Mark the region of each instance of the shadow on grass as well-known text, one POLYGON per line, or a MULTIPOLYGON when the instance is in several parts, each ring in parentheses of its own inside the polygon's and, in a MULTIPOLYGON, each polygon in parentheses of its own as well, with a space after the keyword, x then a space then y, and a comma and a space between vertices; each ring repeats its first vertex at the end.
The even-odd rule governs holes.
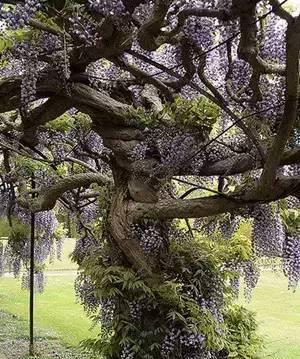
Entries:
POLYGON ((65 345, 60 342, 58 336, 51 331, 37 330, 35 338, 35 347, 36 355, 33 357, 29 357, 28 352, 29 348, 28 325, 26 321, 11 313, 0 311, 0 359, 27 359, 31 358, 48 359, 96 359, 89 354, 81 352, 77 349, 65 345))

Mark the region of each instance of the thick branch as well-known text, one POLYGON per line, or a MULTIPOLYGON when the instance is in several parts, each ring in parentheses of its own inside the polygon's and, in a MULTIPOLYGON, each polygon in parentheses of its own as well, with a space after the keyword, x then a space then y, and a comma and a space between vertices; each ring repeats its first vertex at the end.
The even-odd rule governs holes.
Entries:
MULTIPOLYGON (((16 77, 0 80, 0 113, 11 111, 16 109, 20 107, 20 96, 21 78, 16 77)), ((38 81, 37 86, 37 90, 36 99, 45 98, 49 97, 56 93, 61 92, 61 88, 58 81, 51 72, 45 72, 38 81)))
POLYGON ((284 115, 275 138, 271 147, 267 154, 266 161, 261 179, 260 191, 267 191, 274 182, 276 177, 276 171, 278 166, 279 166, 282 155, 288 140, 291 134, 297 119, 298 97, 299 75, 299 62, 300 40, 300 16, 294 23, 288 25, 287 34, 287 56, 286 65, 287 69, 286 80, 286 90, 284 115))
POLYGON ((103 92, 95 90, 88 86, 83 84, 75 83, 70 86, 70 92, 67 96, 76 104, 87 106, 91 108, 99 111, 99 116, 98 120, 100 124, 103 121, 111 124, 126 124, 129 112, 131 106, 125 104, 115 100, 103 92))
POLYGON ((188 8, 181 10, 178 14, 178 23, 176 27, 171 31, 170 31, 168 35, 170 38, 173 37, 179 33, 182 28, 185 24, 186 20, 191 16, 201 17, 205 17, 218 19, 222 21, 228 21, 235 18, 237 15, 232 12, 228 10, 223 8, 221 9, 214 9, 202 8, 194 7, 192 8, 188 8))
MULTIPOLYGON (((198 175, 201 176, 207 176, 230 175, 234 175, 261 168, 264 167, 262 163, 254 160, 252 156, 248 154, 238 154, 240 155, 233 156, 227 159, 219 161, 215 163, 201 169, 198 175)), ((280 164, 281 166, 295 164, 300 163, 300 149, 293 149, 295 150, 286 151, 283 155, 280 164)))
POLYGON ((28 120, 23 122, 23 129, 24 133, 22 137, 22 142, 28 145, 33 146, 37 144, 38 142, 36 131, 38 127, 47 123, 50 121, 54 120, 63 114, 72 107, 72 102, 60 96, 54 96, 43 104, 35 108, 30 112, 28 120))
POLYGON ((256 13, 255 3, 254 3, 247 6, 247 9, 241 14, 240 19, 240 28, 241 36, 238 51, 239 57, 244 60, 248 62, 252 67, 255 72, 265 74, 270 74, 274 73, 284 75, 285 73, 285 66, 269 63, 260 57, 258 54, 257 36, 256 13))
POLYGON ((163 200, 156 203, 141 203, 131 202, 129 208, 129 216, 135 221, 141 218, 163 219, 186 218, 196 218, 212 216, 224 213, 231 212, 244 207, 252 206, 258 203, 265 203, 284 198, 289 195, 299 193, 300 187, 300 176, 287 179, 283 178, 277 181, 276 186, 272 190, 272 196, 263 197, 257 194, 256 191, 251 191, 239 197, 225 198, 222 196, 215 196, 193 199, 173 199, 163 200))
POLYGON ((19 107, 20 103, 20 91, 21 79, 19 78, 11 78, 9 79, 5 79, 0 81, 0 99, 1 97, 0 106, 0 111, 1 113, 10 111, 14 110, 19 107))
POLYGON ((107 125, 105 126, 94 126, 94 130, 103 138, 128 141, 134 140, 138 140, 143 141, 145 138, 141 130, 130 127, 112 126, 107 125))
POLYGON ((27 129, 34 127, 41 126, 39 125, 44 125, 50 121, 55 119, 64 113, 72 107, 72 103, 61 96, 53 96, 43 104, 33 109, 30 113, 27 120, 23 123, 23 127, 27 129))
POLYGON ((131 64, 122 59, 117 59, 116 64, 123 68, 125 70, 129 72, 137 78, 141 79, 144 83, 152 84, 152 85, 156 86, 156 88, 160 90, 162 94, 164 94, 169 101, 172 101, 173 97, 172 93, 169 87, 164 84, 164 83, 152 76, 146 72, 131 64))
POLYGON ((143 49, 151 51, 155 50, 162 44, 156 40, 160 32, 163 25, 164 19, 172 2, 171 0, 156 0, 153 12, 149 20, 145 22, 142 26, 139 31, 138 37, 139 39, 139 43, 143 49))
POLYGON ((153 268, 153 264, 151 259, 146 257, 142 251, 140 246, 130 235, 130 222, 128 221, 129 217, 127 215, 127 189, 119 188, 114 196, 110 210, 108 218, 108 225, 109 231, 113 239, 117 244, 130 263, 131 263, 139 270, 145 272, 143 273, 151 274, 153 268))
POLYGON ((19 200, 20 205, 26 208, 30 208, 30 210, 34 212, 38 212, 52 209, 55 205, 57 200, 66 192, 83 186, 86 187, 94 183, 103 186, 111 184, 110 179, 105 176, 98 173, 92 173, 86 173, 74 175, 70 177, 60 180, 57 183, 50 187, 46 187, 41 190, 38 198, 31 200, 23 198, 19 200))
POLYGON ((174 82, 164 82, 169 85, 167 86, 171 86, 177 91, 178 91, 185 85, 189 83, 192 79, 196 71, 196 67, 194 63, 194 51, 193 46, 186 37, 183 37, 180 42, 181 45, 180 49, 182 61, 182 65, 185 69, 185 73, 183 77, 174 82))
POLYGON ((182 27, 184 24, 187 18, 191 16, 216 18, 223 21, 228 21, 234 18, 235 17, 229 10, 222 8, 224 9, 217 9, 197 8, 189 8, 182 10, 178 15, 178 26, 182 27))
MULTIPOLYGON (((33 111, 33 118, 30 123, 36 122, 42 108, 45 111, 44 117, 38 120, 43 124, 49 121, 48 116, 52 119, 56 112, 58 115, 63 107, 68 108, 74 103, 74 106, 83 107, 87 110, 96 111, 99 120, 109 121, 109 123, 126 124, 126 119, 131 106, 125 104, 115 100, 111 97, 103 92, 95 90, 88 86, 80 83, 76 83, 70 84, 66 92, 62 93, 61 88, 56 80, 51 77, 51 74, 45 74, 37 85, 37 99, 43 97, 56 96, 45 104, 33 111), (57 107, 52 107, 53 103, 57 103, 57 107), (62 96, 65 100, 58 101, 62 96)), ((0 113, 17 109, 20 105, 20 92, 21 80, 18 78, 0 80, 0 113)))
POLYGON ((163 105, 158 93, 157 89, 156 87, 152 85, 146 84, 144 87, 144 88, 141 93, 141 97, 145 103, 151 107, 152 111, 156 114, 160 113, 163 109, 163 105))
POLYGON ((98 172, 94 167, 83 161, 78 159, 71 156, 67 156, 69 157, 64 158, 64 161, 68 162, 75 163, 85 168, 94 173, 96 173, 98 172))
POLYGON ((292 22, 293 18, 293 17, 289 12, 284 9, 278 0, 270 0, 270 4, 272 5, 272 9, 275 14, 284 19, 289 23, 292 22))
POLYGON ((40 30, 59 36, 64 35, 70 39, 70 38, 69 34, 65 34, 61 31, 56 28, 53 27, 48 24, 41 22, 37 20, 32 19, 29 21, 29 25, 39 30, 40 30))

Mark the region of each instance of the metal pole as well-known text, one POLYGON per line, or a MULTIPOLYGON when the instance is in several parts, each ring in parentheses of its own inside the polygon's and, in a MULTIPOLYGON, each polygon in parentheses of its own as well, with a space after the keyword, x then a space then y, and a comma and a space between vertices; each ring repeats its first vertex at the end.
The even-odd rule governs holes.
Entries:
MULTIPOLYGON (((34 258, 35 234, 35 213, 31 212, 31 227, 30 248, 30 293, 29 314, 29 326, 30 336, 29 355, 32 356, 34 355, 34 267, 35 263, 34 258)), ((32 176, 32 177, 31 183, 33 191, 35 188, 35 182, 33 174, 32 176)))

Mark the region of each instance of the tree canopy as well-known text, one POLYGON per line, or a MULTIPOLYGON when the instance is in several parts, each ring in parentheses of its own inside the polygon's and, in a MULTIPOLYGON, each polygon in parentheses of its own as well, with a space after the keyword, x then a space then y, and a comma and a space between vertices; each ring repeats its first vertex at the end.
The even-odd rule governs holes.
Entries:
POLYGON ((235 351, 238 357, 254 358, 259 341, 255 336, 255 323, 249 314, 228 304, 228 291, 236 289, 239 275, 244 275, 247 289, 256 285, 257 273, 254 259, 261 257, 281 258, 290 287, 295 288, 300 278, 299 202, 300 198, 299 76, 300 19, 286 1, 270 0, 178 0, 87 0, 25 0, 0 2, 1 35, 0 128, 2 214, 7 216, 12 227, 8 249, 17 273, 22 264, 28 263, 27 224, 30 212, 36 212, 40 242, 40 266, 51 253, 57 215, 68 212, 75 218, 81 235, 73 254, 83 271, 76 282, 77 292, 89 311, 102 306, 103 337, 91 345, 109 358, 228 358, 235 351), (233 329, 236 320, 248 325, 249 347, 236 344, 241 340, 233 329))

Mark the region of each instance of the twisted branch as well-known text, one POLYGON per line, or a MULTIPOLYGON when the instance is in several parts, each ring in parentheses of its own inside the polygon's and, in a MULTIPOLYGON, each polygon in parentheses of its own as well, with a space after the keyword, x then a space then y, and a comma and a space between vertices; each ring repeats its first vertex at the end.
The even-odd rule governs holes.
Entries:
POLYGON ((98 173, 90 172, 88 173, 78 174, 73 176, 62 179, 56 182, 53 186, 49 187, 45 187, 39 190, 39 194, 37 198, 33 199, 26 198, 27 195, 21 197, 18 201, 20 205, 31 210, 33 212, 38 212, 53 209, 58 199, 66 192, 81 187, 87 187, 94 183, 95 183, 101 186, 104 186, 112 184, 111 180, 107 177, 98 173))

